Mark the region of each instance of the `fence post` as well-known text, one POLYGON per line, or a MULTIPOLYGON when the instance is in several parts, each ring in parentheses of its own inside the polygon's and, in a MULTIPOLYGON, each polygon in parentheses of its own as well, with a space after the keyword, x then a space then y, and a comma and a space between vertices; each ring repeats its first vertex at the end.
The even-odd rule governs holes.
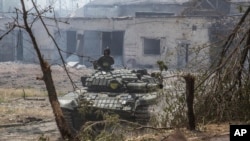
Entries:
POLYGON ((184 75, 183 78, 185 79, 186 85, 186 100, 188 111, 187 110, 188 124, 188 129, 191 130, 195 130, 195 117, 193 108, 194 94, 194 87, 195 77, 190 74, 186 74, 188 75, 184 75))

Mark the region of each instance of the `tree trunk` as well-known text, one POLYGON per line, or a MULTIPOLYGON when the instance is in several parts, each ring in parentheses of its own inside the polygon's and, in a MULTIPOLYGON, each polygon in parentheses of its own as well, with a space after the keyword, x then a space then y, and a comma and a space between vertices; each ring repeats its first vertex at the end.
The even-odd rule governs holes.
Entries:
POLYGON ((56 90, 54 85, 49 64, 43 59, 42 55, 35 37, 32 31, 31 26, 29 26, 27 18, 28 12, 27 12, 25 7, 24 0, 20 0, 22 5, 23 15, 24 28, 27 32, 30 37, 34 48, 36 52, 40 63, 41 69, 43 73, 43 77, 42 78, 45 83, 48 94, 49 100, 50 101, 57 125, 63 139, 72 141, 74 138, 70 131, 70 130, 63 116, 62 109, 61 111, 60 105, 58 101, 56 90))
POLYGON ((60 131, 62 137, 65 139, 73 140, 74 137, 72 135, 65 120, 63 116, 62 109, 61 111, 60 105, 58 101, 56 90, 55 88, 51 74, 51 70, 49 66, 42 66, 43 70, 43 79, 45 83, 47 91, 48 91, 49 100, 51 104, 52 109, 55 116, 55 120, 60 131))

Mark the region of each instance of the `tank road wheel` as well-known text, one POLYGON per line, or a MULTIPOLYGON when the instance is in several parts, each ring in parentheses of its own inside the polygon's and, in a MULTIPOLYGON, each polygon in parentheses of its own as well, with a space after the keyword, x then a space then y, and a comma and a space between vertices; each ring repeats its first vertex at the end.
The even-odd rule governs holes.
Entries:
POLYGON ((82 115, 76 110, 78 109, 71 110, 62 108, 63 114, 66 121, 69 126, 69 127, 71 131, 74 135, 78 132, 79 132, 81 127, 84 123, 84 118, 82 118, 82 115))

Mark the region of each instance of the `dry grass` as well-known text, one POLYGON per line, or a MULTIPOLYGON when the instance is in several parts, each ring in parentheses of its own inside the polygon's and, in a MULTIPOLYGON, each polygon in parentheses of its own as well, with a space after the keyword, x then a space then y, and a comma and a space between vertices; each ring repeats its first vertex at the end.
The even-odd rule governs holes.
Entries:
POLYGON ((2 107, 1 105, 0 109, 1 115, 0 119, 0 124, 5 124, 21 122, 23 123, 27 121, 29 118, 44 119, 49 119, 53 118, 53 115, 51 110, 41 110, 37 108, 33 108, 19 107, 2 107))
POLYGON ((192 131, 185 129, 187 128, 182 128, 171 130, 167 130, 160 133, 151 133, 139 135, 132 135, 127 137, 126 140, 127 141, 144 141, 149 140, 156 141, 161 140, 168 141, 185 141, 184 137, 189 141, 208 141, 212 137, 220 136, 229 134, 229 123, 217 123, 219 124, 214 124, 200 125, 197 127, 197 131, 192 131))
POLYGON ((41 91, 33 89, 10 89, 0 88, 0 124, 4 124, 20 122, 26 122, 24 121, 28 119, 26 118, 33 117, 41 119, 52 118, 53 118, 53 114, 49 103, 47 99, 47 95, 45 91, 41 91), (37 100, 25 100, 24 97, 43 97, 46 99, 41 101, 37 100))
POLYGON ((28 97, 43 97, 47 96, 47 92, 45 91, 43 91, 35 89, 28 88, 26 89, 22 89, 6 88, 0 88, 0 103, 2 102, 6 102, 13 99, 28 97))

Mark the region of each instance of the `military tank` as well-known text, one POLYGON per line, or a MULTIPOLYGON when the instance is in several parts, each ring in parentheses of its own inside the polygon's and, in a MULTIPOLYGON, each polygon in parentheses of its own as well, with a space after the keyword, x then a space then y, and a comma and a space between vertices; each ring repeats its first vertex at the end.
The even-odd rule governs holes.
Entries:
POLYGON ((75 132, 79 131, 81 126, 87 121, 93 121, 102 119, 102 117, 97 115, 97 110, 101 111, 105 113, 113 113, 118 114, 120 118, 139 123, 143 124, 147 123, 150 119, 150 113, 149 106, 155 103, 158 97, 158 91, 163 87, 160 81, 152 74, 148 74, 147 70, 140 70, 118 69, 111 69, 107 70, 97 69, 89 76, 85 77, 81 77, 81 81, 83 86, 82 89, 69 93, 59 98, 60 105, 62 109, 64 115, 71 129, 75 132), (86 109, 89 111, 81 115, 80 110, 78 110, 82 108, 86 109))

